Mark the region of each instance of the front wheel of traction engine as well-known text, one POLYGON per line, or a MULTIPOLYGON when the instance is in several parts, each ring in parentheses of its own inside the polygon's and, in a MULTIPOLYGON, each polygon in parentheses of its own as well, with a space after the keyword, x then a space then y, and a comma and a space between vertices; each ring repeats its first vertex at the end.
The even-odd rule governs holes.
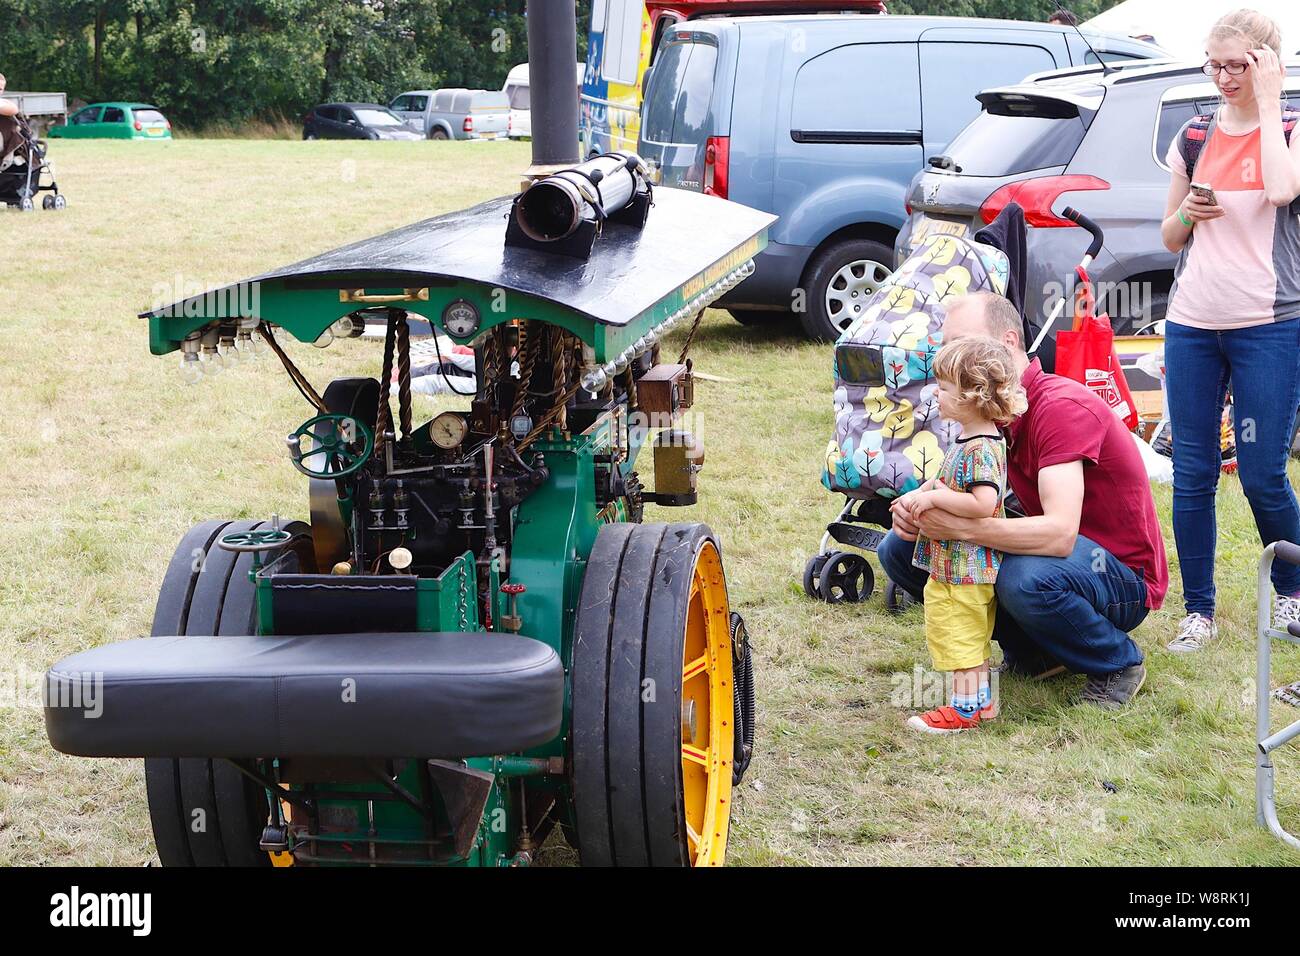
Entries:
MULTIPOLYGON (((224 760, 207 758, 153 758, 145 760, 146 793, 157 851, 162 866, 269 866, 272 859, 257 846, 270 811, 266 793, 224 760)), ((151 636, 204 636, 249 635, 256 633, 255 589, 249 577, 253 555, 224 550, 217 545, 223 535, 269 528, 269 522, 212 520, 196 525, 181 540, 164 575, 151 632, 151 636)), ((299 564, 287 571, 314 564, 308 545, 305 552, 295 552, 299 564)), ((292 534, 307 534, 309 526, 293 521, 283 528, 292 534)), ((275 560, 282 552, 265 554, 264 564, 275 560)))
POLYGON ((736 742, 732 625, 718 543, 705 524, 638 525, 619 523, 601 527, 589 559, 574 631, 572 686, 572 790, 578 850, 584 866, 718 866, 724 863, 730 813, 736 742))

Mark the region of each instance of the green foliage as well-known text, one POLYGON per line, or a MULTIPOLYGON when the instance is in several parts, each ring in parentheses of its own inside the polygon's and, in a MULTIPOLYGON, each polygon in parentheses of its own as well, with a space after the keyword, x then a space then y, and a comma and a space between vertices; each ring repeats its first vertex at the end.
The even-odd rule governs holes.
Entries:
MULTIPOLYGON (((12 89, 67 91, 72 101, 139 100, 158 104, 176 122, 188 126, 282 116, 295 117, 321 101, 337 100, 386 102, 405 89, 447 86, 500 89, 510 68, 528 59, 524 0, 135 0, 0 0, 0 67, 12 89)), ((578 0, 578 45, 574 61, 584 59, 591 0, 578 0)))

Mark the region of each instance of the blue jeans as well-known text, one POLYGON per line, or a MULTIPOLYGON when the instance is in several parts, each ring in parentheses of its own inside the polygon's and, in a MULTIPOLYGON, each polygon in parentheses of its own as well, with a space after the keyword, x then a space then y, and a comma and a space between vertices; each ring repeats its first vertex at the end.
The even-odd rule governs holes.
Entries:
MULTIPOLYGON (((1173 524, 1187 612, 1212 615, 1215 607, 1214 564, 1216 540, 1215 494, 1220 471, 1220 425, 1226 390, 1231 380, 1239 476, 1263 545, 1280 540, 1300 542, 1300 508, 1285 472, 1300 398, 1300 318, 1242 329, 1213 331, 1166 323, 1167 413, 1172 425, 1174 479, 1173 524)), ((1275 590, 1288 595, 1300 591, 1300 567, 1279 561, 1274 564, 1272 579, 1275 590)))
MULTIPOLYGON (((995 586, 997 608, 993 639, 1001 644, 1005 660, 1030 671, 1054 663, 1063 664, 1071 671, 1100 677, 1143 662, 1143 654, 1128 634, 1146 618, 1146 588, 1140 576, 1090 539, 1079 534, 1072 554, 1068 558, 1004 554, 995 586)), ((891 531, 877 548, 877 558, 890 578, 920 601, 928 573, 911 565, 914 546, 891 531)))

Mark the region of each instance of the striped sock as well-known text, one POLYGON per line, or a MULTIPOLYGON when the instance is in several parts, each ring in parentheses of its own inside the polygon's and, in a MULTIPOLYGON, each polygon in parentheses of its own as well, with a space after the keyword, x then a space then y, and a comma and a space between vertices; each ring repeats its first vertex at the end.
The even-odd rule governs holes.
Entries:
POLYGON ((951 705, 957 712, 967 719, 971 719, 983 706, 980 699, 980 695, 965 695, 954 693, 951 705))

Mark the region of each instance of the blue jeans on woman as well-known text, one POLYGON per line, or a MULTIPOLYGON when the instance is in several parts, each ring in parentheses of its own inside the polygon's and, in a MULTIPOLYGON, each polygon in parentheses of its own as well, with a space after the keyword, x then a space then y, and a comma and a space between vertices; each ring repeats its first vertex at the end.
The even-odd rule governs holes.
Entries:
MULTIPOLYGON (((1168 415, 1172 428, 1174 480, 1173 525, 1187 612, 1213 616, 1215 605, 1214 566, 1216 539, 1215 495, 1220 471, 1220 429, 1226 391, 1231 382, 1239 478, 1263 544, 1284 540, 1300 543, 1300 510, 1286 471, 1300 397, 1300 318, 1219 332, 1166 322, 1165 343, 1168 415)), ((1293 595, 1300 591, 1300 567, 1281 561, 1273 563, 1272 582, 1278 594, 1293 595)))
MULTIPOLYGON (((1143 662, 1143 654, 1128 634, 1147 617, 1146 587, 1141 577, 1092 540, 1079 534, 1070 557, 1004 554, 995 584, 997 606, 993 637, 1002 647, 1004 659, 1026 672, 1040 672, 1049 665, 1064 664, 1070 671, 1100 677, 1143 662)), ((890 579, 921 601, 928 573, 911 564, 915 545, 890 531, 878 546, 877 558, 890 579)))

